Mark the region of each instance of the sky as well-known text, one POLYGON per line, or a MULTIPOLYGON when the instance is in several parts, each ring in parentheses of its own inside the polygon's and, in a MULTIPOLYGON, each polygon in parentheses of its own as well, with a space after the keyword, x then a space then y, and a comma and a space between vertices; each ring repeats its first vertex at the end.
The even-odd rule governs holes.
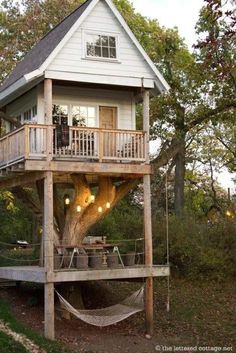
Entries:
POLYGON ((180 35, 185 38, 186 42, 190 49, 196 38, 194 28, 198 19, 198 15, 201 8, 203 4, 203 0, 131 0, 135 9, 143 15, 150 18, 154 18, 158 19, 159 23, 164 26, 169 28, 178 27, 180 35))
MULTIPOLYGON (((150 18, 155 18, 159 21, 160 25, 170 28, 177 26, 181 37, 185 38, 186 43, 191 50, 193 44, 196 40, 195 30, 195 26, 198 19, 198 15, 200 10, 203 5, 204 1, 202 0, 131 0, 135 9, 143 15, 150 18)), ((220 183, 225 189, 230 188, 236 188, 231 178, 233 176, 225 170, 220 175, 219 173, 217 178, 220 183)), ((157 146, 151 146, 151 149, 155 147, 157 146)))

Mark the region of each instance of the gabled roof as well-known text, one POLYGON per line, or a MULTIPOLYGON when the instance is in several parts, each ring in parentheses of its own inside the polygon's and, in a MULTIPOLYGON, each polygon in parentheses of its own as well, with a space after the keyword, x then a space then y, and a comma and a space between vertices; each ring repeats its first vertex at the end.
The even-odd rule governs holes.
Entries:
POLYGON ((53 51, 64 37, 73 25, 80 17, 84 12, 89 5, 93 0, 87 0, 80 6, 63 20, 43 37, 26 55, 16 66, 10 75, 5 80, 0 88, 0 92, 1 92, 25 75, 39 68, 53 51))
MULTIPOLYGON (((3 99, 19 88, 32 80, 44 75, 44 71, 76 29, 88 15, 92 9, 100 0, 87 0, 43 37, 22 60, 17 65, 11 74, 6 79, 0 89, 0 94, 2 93, 3 99)), ((169 86, 163 77, 140 44, 111 0, 104 0, 111 10, 119 22, 141 54, 154 73, 157 79, 155 82, 159 92, 165 91, 169 89, 169 86)))

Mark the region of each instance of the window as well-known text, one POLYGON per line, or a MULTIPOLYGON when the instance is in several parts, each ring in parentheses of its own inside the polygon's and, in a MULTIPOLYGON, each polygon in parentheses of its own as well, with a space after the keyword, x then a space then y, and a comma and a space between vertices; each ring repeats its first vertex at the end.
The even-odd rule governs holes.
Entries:
POLYGON ((34 119, 37 115, 37 106, 35 106, 37 105, 33 106, 32 111, 32 116, 34 119))
POLYGON ((30 108, 29 110, 25 111, 24 114, 24 122, 28 122, 31 121, 31 115, 32 117, 31 110, 30 108))
POLYGON ((53 124, 56 125, 68 125, 68 107, 69 106, 65 105, 54 104, 53 107, 53 113, 52 111, 53 119, 53 124))
POLYGON ((35 122, 37 119, 37 107, 36 105, 34 106, 23 113, 23 121, 26 123, 31 122, 35 122))
POLYGON ((89 57, 99 58, 112 59, 117 59, 117 38, 116 36, 104 35, 91 34, 87 34, 86 37, 86 56, 89 57))
POLYGON ((72 106, 72 111, 71 109, 73 126, 80 126, 95 127, 96 125, 96 111, 95 107, 85 106, 72 106))

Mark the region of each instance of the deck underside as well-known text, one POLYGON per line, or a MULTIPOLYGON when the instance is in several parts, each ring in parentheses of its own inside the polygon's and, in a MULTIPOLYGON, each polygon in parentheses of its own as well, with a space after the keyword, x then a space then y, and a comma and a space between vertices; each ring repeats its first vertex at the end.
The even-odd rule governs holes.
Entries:
POLYGON ((139 266, 122 268, 116 269, 102 269, 76 270, 58 270, 51 273, 46 273, 45 268, 36 266, 2 267, 0 269, 0 278, 19 281, 33 282, 38 283, 42 283, 55 282, 53 283, 62 282, 84 281, 97 280, 128 279, 136 278, 159 277, 169 276, 170 272, 169 266, 165 265, 159 265, 151 267, 139 266))

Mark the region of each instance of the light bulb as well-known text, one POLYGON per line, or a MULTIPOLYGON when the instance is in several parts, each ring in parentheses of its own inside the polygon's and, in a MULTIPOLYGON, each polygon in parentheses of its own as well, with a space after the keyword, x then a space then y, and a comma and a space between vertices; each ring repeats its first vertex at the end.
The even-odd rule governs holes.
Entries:
POLYGON ((80 205, 78 205, 76 209, 78 213, 81 212, 82 209, 80 205))
POLYGON ((70 200, 69 197, 66 197, 65 200, 65 204, 68 205, 70 204, 70 200))
POLYGON ((98 207, 98 212, 101 213, 102 213, 103 210, 101 206, 98 207))
POLYGON ((106 204, 106 208, 109 209, 110 209, 111 205, 110 202, 107 202, 106 204))
POLYGON ((90 197, 90 202, 93 203, 94 203, 95 199, 95 197, 96 196, 92 195, 90 197))

